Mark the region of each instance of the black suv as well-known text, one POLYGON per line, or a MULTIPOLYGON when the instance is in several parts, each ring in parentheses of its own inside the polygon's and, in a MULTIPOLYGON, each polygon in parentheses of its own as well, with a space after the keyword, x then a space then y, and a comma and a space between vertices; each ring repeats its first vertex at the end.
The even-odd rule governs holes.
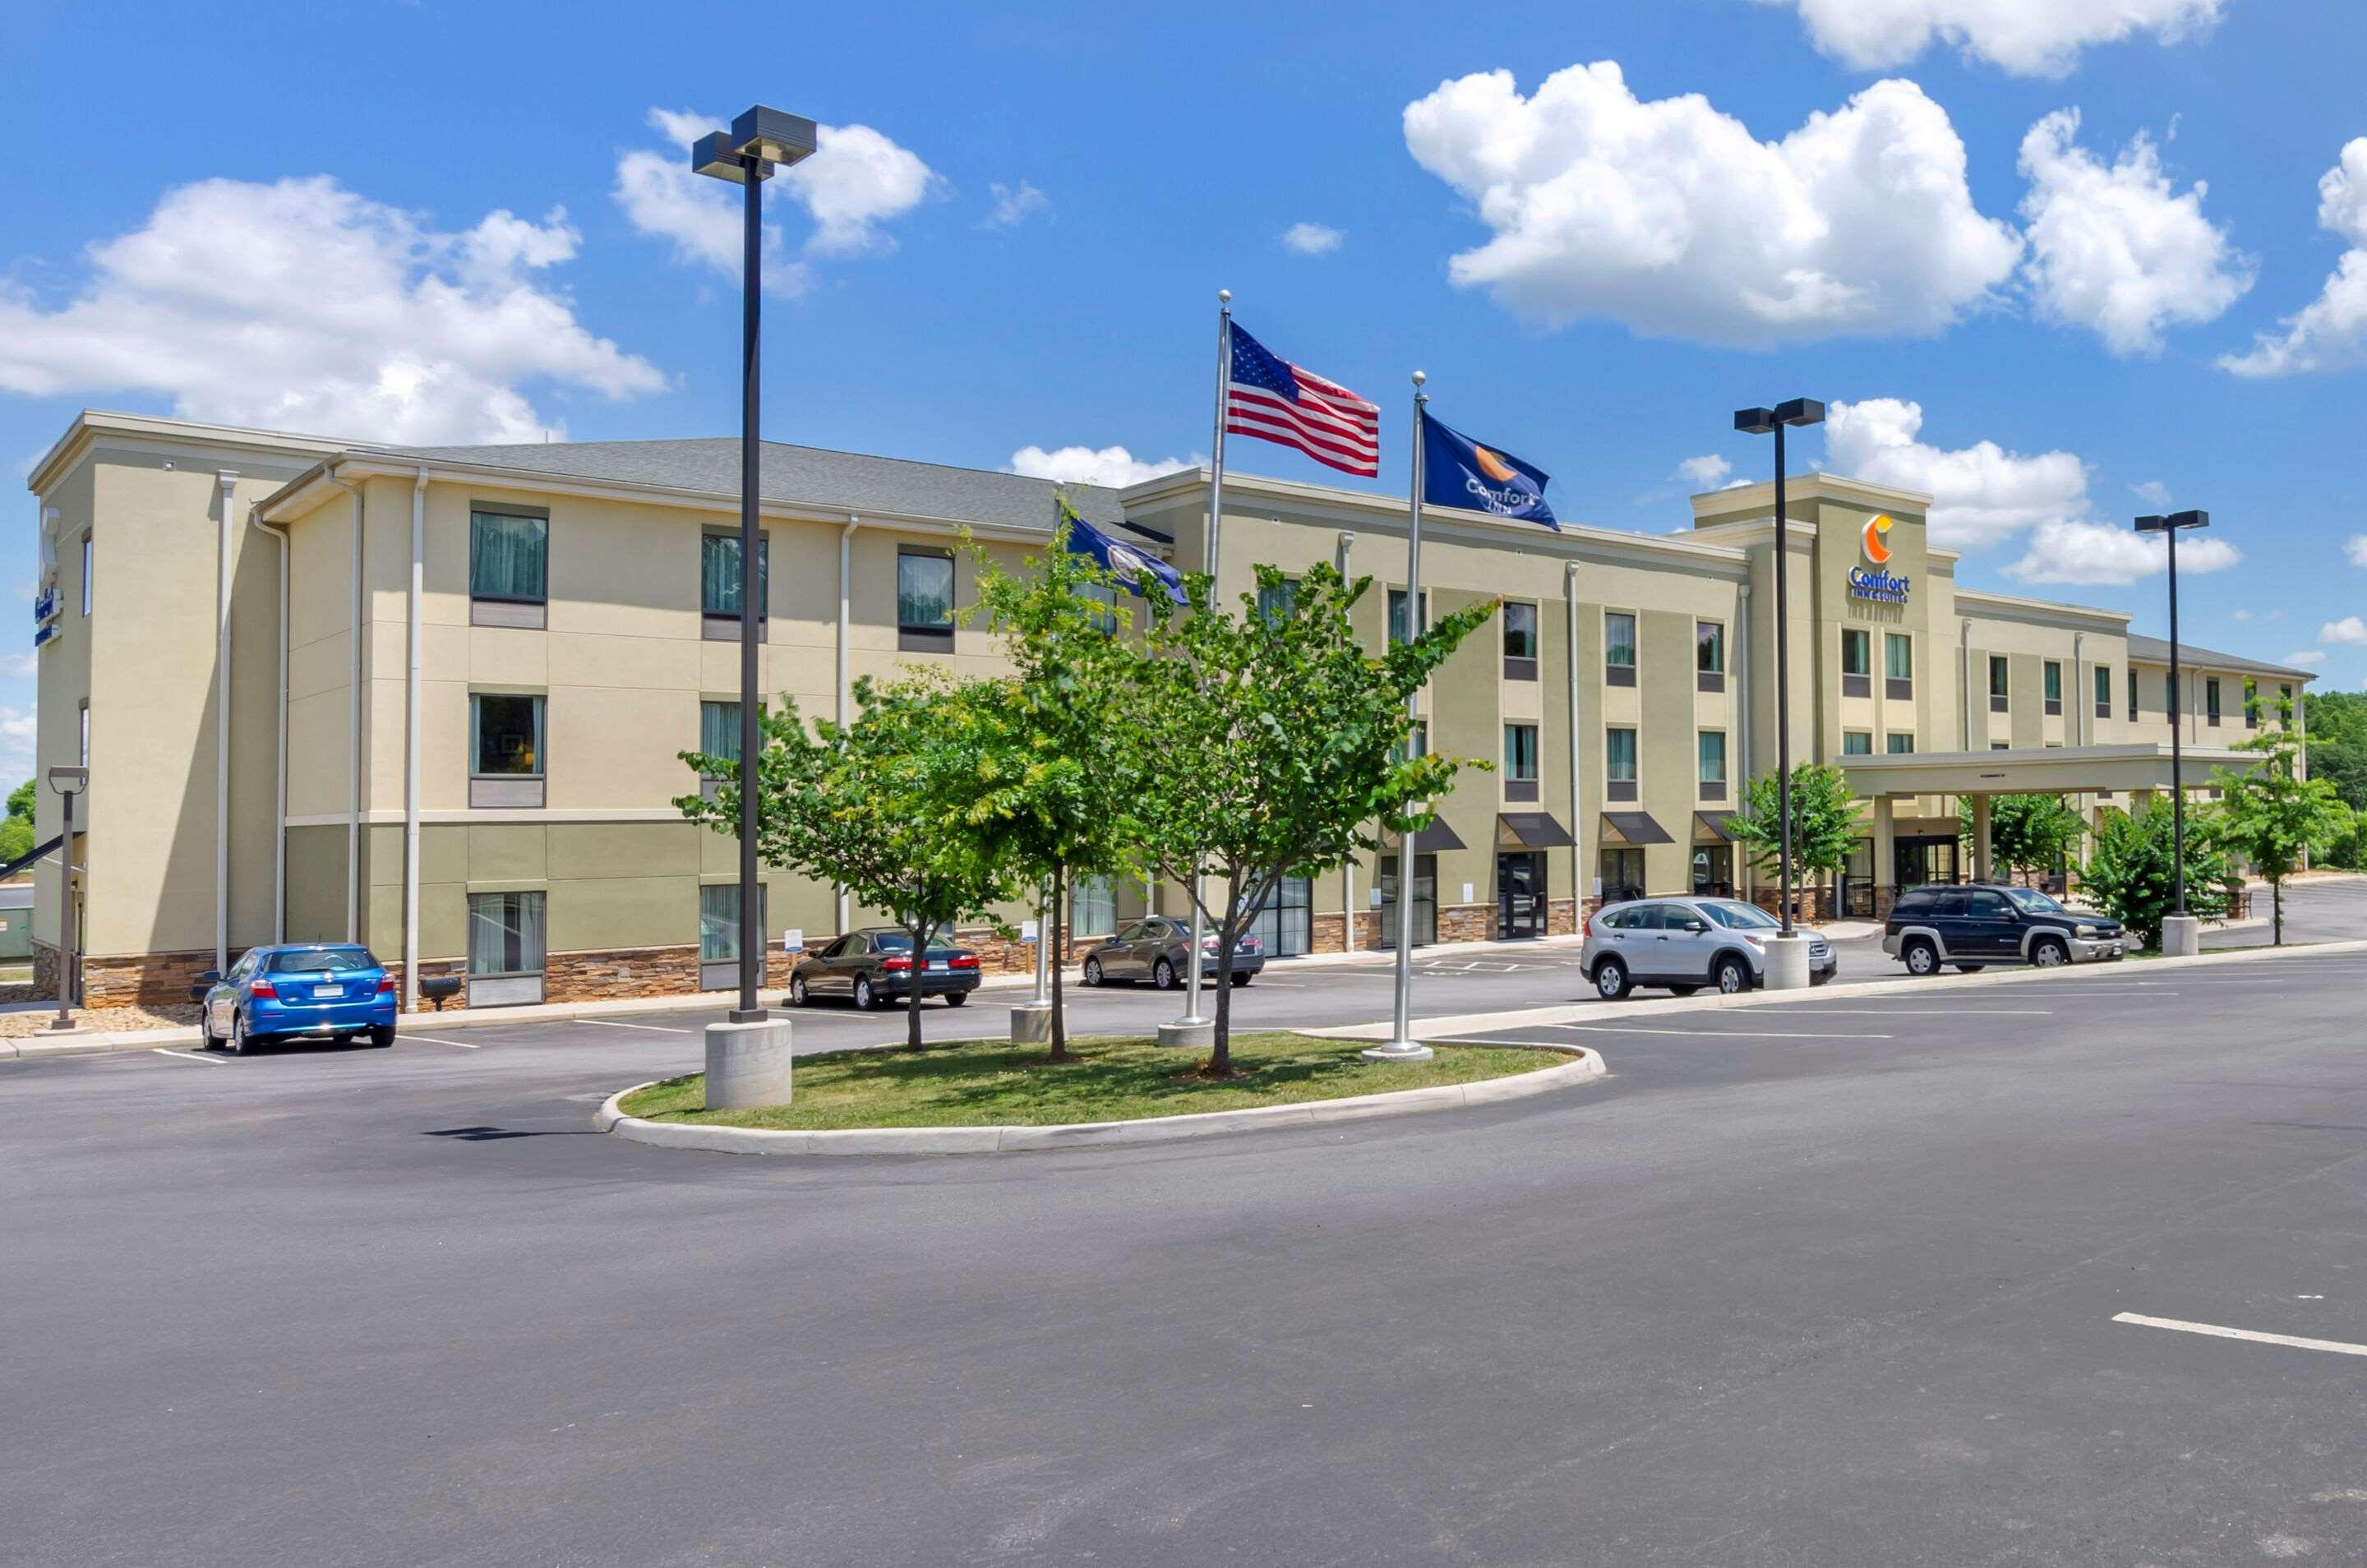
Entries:
POLYGON ((1915 887, 1901 893, 1886 923, 1883 951, 1905 964, 1910 975, 1930 976, 1948 963, 1973 973, 1993 963, 2026 963, 2042 967, 2124 957, 2125 936, 2121 923, 2103 916, 2070 910, 2044 893, 2033 888, 1981 884, 1965 886, 1944 886, 1915 887))

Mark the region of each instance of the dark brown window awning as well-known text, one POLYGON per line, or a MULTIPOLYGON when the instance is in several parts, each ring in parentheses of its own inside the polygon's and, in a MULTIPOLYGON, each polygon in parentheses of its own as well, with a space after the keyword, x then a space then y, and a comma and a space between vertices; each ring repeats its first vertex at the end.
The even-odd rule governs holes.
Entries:
POLYGON ((1498 818, 1497 848, 1501 850, 1543 850, 1572 846, 1572 837, 1548 812, 1502 813, 1498 818))
MULTIPOLYGON (((1417 831, 1415 838, 1415 851, 1418 854, 1466 850, 1469 848, 1442 818, 1417 831)), ((1384 851, 1390 853, 1396 852, 1400 836, 1394 831, 1384 829, 1381 836, 1384 851)))
POLYGON ((1695 813, 1697 825, 1700 829, 1717 840, 1730 842, 1735 839, 1730 825, 1737 813, 1730 811, 1705 811, 1695 813))
POLYGON ((1601 815, 1607 829, 1631 847, 1671 843, 1676 840, 1647 812, 1605 812, 1601 815))

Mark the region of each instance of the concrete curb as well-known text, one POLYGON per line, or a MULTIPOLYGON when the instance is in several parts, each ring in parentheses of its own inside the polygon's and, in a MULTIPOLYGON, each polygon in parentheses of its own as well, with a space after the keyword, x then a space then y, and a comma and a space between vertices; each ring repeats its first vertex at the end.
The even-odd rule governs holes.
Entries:
MULTIPOLYGON (((1838 983, 1795 990, 1641 998, 1611 1004, 1601 1001, 1484 1014, 1457 1015, 1413 1021, 1409 1032, 1414 1038, 1431 1041, 1490 1033, 1510 1029, 1725 1009, 1810 1005, 1840 998, 1923 995, 1931 991, 2039 983, 2066 978, 2095 978, 2101 972, 2125 978, 2150 978, 2191 968, 2271 959, 2367 953, 2367 939, 2245 949, 2115 964, 2079 964, 2057 969, 2004 968, 1975 975, 1943 975, 1920 980, 1838 983)), ((1389 1023, 1302 1029, 1297 1032, 1341 1040, 1387 1039, 1393 1029, 1389 1023)))
POLYGON ((1048 1125, 871 1129, 835 1131, 782 1131, 662 1122, 629 1116, 619 1109, 622 1099, 650 1085, 631 1086, 606 1100, 595 1117, 595 1130, 655 1146, 759 1156, 837 1156, 995 1154, 1178 1142, 1234 1134, 1410 1114, 1510 1101, 1548 1093, 1604 1076, 1607 1069, 1601 1054, 1588 1047, 1522 1045, 1574 1057, 1561 1066, 1463 1085, 1447 1085, 1299 1104, 1104 1122, 1048 1125))

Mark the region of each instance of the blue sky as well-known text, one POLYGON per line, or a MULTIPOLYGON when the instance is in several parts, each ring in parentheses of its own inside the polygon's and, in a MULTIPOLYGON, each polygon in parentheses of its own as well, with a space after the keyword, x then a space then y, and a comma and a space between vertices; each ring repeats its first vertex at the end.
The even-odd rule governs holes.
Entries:
MULTIPOLYGON (((2367 15, 2294 0, 1689 0, 1487 9, 1367 3, 1327 26, 1311 8, 1206 5, 1167 21, 1109 6, 741 8, 517 5, 357 4, 47 9, 14 19, 18 60, 0 128, 0 454, 20 471, 84 405, 170 412, 386 439, 630 438, 735 430, 736 222, 723 187, 682 178, 678 136, 758 100, 814 117, 832 138, 798 181, 771 187, 766 435, 946 462, 1106 476, 1207 450, 1215 289, 1269 346, 1384 403, 1384 489, 1403 489, 1406 375, 1422 367, 1443 417, 1550 470, 1560 515, 1625 530, 1680 528, 1689 490, 1765 472, 1766 445, 1729 432, 1734 407, 1806 394, 1852 408, 1798 458, 1936 490, 1968 584, 2133 608, 2139 630, 2162 630, 2160 579, 2124 536, 2131 515, 2165 505, 2212 510, 2214 570, 2187 579, 2190 638, 2264 658, 2321 654, 2327 683, 2356 689, 2366 673, 2367 547, 2355 410, 2367 362, 2367 141, 2355 91, 2367 15)), ((17 759, 33 694, 22 657, 0 668, 0 744, 17 759)), ((1295 478, 1335 478, 1282 449, 1243 444, 1235 465, 1295 478)), ((29 579, 34 503, 25 499, 17 540, 29 579)))

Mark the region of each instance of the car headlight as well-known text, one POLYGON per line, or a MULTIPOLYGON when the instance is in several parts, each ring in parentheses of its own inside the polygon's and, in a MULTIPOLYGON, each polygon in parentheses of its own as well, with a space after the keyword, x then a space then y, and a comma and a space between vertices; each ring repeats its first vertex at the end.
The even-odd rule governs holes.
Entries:
POLYGON ((1745 942, 1754 948, 1762 948, 1764 941, 1763 937, 1745 931, 1741 936, 1745 942))
POLYGON ((2097 928, 2091 925, 2083 923, 2076 926, 2073 934, 2077 937, 2082 939, 2092 939, 2099 934, 2097 928))

